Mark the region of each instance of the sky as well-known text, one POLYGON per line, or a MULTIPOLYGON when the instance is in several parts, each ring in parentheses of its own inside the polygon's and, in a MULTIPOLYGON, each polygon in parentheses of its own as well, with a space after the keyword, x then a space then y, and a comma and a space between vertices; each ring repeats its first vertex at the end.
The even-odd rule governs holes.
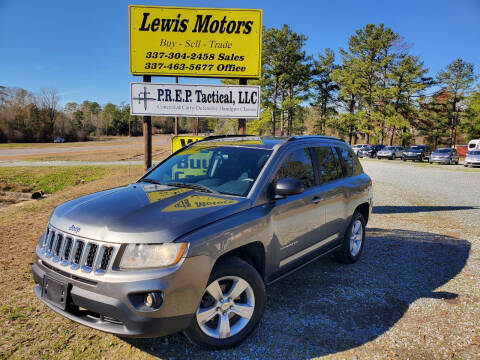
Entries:
MULTIPOLYGON (((480 74, 480 0, 338 0, 284 1, 278 0, 256 1, 250 0, 168 1, 83 0, 79 1, 51 0, 0 0, 0 85, 11 87, 20 87, 35 93, 44 87, 57 89, 61 106, 70 101, 81 102, 85 100, 96 101, 102 105, 111 102, 118 104, 129 101, 129 82, 141 81, 141 77, 129 75, 128 30, 128 4, 240 8, 263 8, 263 26, 278 28, 287 23, 296 33, 302 33, 308 37, 306 48, 308 54, 315 55, 327 48, 337 50, 347 47, 349 37, 358 29, 369 23, 379 24, 383 23, 402 36, 411 47, 410 53, 419 56, 433 76, 453 60, 459 57, 474 64, 476 74, 480 74)), ((219 83, 218 79, 180 78, 180 83, 219 83)), ((153 82, 173 82, 172 78, 154 77, 153 82)))

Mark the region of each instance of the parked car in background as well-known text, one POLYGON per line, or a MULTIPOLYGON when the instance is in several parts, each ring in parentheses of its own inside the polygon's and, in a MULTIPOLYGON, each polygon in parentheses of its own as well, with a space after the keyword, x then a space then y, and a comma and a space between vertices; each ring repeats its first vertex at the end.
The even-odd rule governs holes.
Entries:
POLYGON ((480 166, 480 150, 471 150, 473 151, 468 151, 464 161, 464 165, 465 167, 470 166, 480 166))
POLYGON ((456 149, 448 148, 438 148, 432 152, 430 156, 429 161, 430 164, 434 163, 453 164, 458 164, 459 162, 459 157, 458 153, 456 149))
POLYGON ((378 151, 379 151, 385 147, 385 145, 380 144, 378 145, 369 145, 365 146, 359 150, 357 155, 362 158, 363 157, 367 157, 372 158, 376 157, 378 151))
POLYGON ((61 137, 56 137, 58 138, 55 138, 53 142, 56 143, 64 143, 65 141, 65 139, 61 137))
MULTIPOLYGON (((296 136, 287 138, 235 137, 217 137, 213 136, 188 145, 165 159, 135 183, 84 196, 62 204, 53 211, 45 231, 36 247, 36 258, 33 264, 34 290, 37 297, 54 311, 72 320, 93 328, 122 336, 157 337, 181 331, 192 341, 205 347, 217 349, 231 347, 243 341, 255 328, 262 318, 266 302, 266 285, 327 254, 334 254, 339 262, 351 265, 361 257, 364 246, 366 228, 373 204, 372 182, 348 144, 337 138, 321 136, 296 136)), ((295 312, 295 308, 281 310, 295 312)))
POLYGON ((352 149, 356 155, 358 155, 359 150, 363 148, 364 147, 369 146, 366 144, 357 144, 352 146, 352 149))
POLYGON ((403 152, 402 156, 402 160, 405 161, 410 160, 423 162, 423 160, 428 160, 430 156, 431 151, 429 147, 426 145, 413 145, 415 146, 410 146, 407 150, 403 152))
POLYGON ((468 144, 468 151, 475 150, 480 150, 480 139, 472 139, 468 144))
POLYGON ((404 148, 400 146, 387 146, 377 152, 377 157, 378 159, 387 158, 393 160, 397 158, 401 158, 403 154, 404 150, 404 148))

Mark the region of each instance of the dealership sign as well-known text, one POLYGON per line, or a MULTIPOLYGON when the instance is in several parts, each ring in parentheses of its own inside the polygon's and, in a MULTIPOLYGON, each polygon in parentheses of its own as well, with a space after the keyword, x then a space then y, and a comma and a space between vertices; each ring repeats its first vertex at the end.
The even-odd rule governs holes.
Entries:
POLYGON ((252 9, 230 9, 173 7, 129 5, 130 67, 130 72, 135 75, 184 76, 234 78, 259 78, 261 74, 262 10, 252 9))
POLYGON ((142 83, 131 83, 131 115, 169 116, 200 117, 231 118, 259 118, 260 87, 251 85, 205 85, 142 83))

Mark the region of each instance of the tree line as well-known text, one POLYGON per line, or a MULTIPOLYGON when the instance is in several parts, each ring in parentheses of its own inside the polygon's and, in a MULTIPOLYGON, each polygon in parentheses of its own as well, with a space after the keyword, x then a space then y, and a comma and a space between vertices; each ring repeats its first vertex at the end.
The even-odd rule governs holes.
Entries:
MULTIPOLYGON (((306 54, 307 37, 294 31, 288 26, 263 29, 262 78, 248 83, 262 85, 261 118, 247 122, 247 133, 284 135, 299 134, 323 134, 339 136, 352 144, 360 140, 369 143, 398 144, 409 145, 416 136, 423 136, 432 146, 456 144, 460 135, 462 141, 480 137, 480 84, 475 88, 476 77, 473 65, 459 58, 449 64, 435 76, 429 76, 429 70, 420 58, 410 53, 410 47, 402 36, 382 24, 368 24, 351 35, 345 48, 339 48, 338 59, 334 50, 326 48, 315 55, 306 54)), ((141 119, 130 115, 129 105, 109 103, 103 106, 94 101, 85 101, 80 104, 70 102, 60 109, 58 92, 51 89, 42 89, 37 95, 22 89, 0 87, 0 141, 49 141, 58 135, 70 140, 83 140, 93 135, 142 135, 141 119)), ((182 132, 199 131, 203 132, 236 133, 236 120, 220 119, 202 119, 197 123, 190 119, 180 119, 179 124, 182 132)), ((173 118, 153 118, 154 130, 164 133, 173 133, 173 118)), ((237 82, 229 79, 222 82, 229 84, 237 82)))
POLYGON ((398 144, 408 145, 416 135, 424 136, 427 142, 437 146, 441 144, 456 145, 458 135, 463 134, 467 139, 480 138, 480 85, 474 89, 476 79, 473 65, 461 59, 456 59, 433 77, 428 76, 429 70, 420 58, 410 53, 410 47, 400 35, 384 25, 369 24, 355 32, 349 39, 347 47, 339 50, 340 57, 338 62, 332 49, 325 49, 315 56, 307 55, 304 49, 307 39, 305 35, 295 33, 287 24, 279 29, 265 29, 263 35, 262 118, 249 124, 252 129, 264 133, 287 135, 304 132, 316 134, 330 134, 340 136, 352 144, 360 138, 367 143, 398 144))

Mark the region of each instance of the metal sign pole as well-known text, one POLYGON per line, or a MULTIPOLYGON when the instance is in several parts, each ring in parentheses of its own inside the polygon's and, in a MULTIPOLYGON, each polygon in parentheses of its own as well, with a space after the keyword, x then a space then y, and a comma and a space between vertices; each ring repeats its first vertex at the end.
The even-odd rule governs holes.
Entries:
MULTIPOLYGON (((152 129, 151 116, 143 116, 143 125, 144 147, 144 173, 152 166, 152 129)), ((143 75, 143 82, 151 82, 151 75, 143 75)), ((147 94, 144 95, 147 97, 147 94)))
MULTIPOLYGON (((246 133, 246 119, 244 118, 239 118, 238 121, 238 134, 241 135, 245 135, 246 133)), ((247 85, 247 79, 243 78, 240 78, 239 81, 239 85, 247 85)))

